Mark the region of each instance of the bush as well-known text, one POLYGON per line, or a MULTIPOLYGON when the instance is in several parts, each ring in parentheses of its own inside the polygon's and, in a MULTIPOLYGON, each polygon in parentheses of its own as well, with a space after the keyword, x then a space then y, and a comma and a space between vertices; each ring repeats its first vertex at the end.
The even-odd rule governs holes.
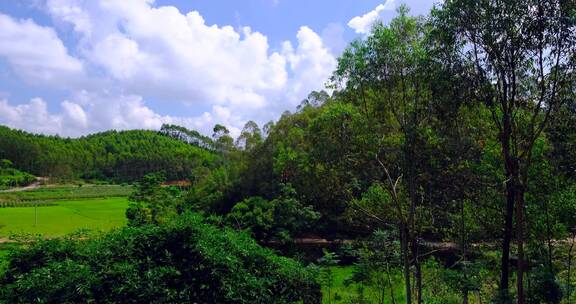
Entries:
POLYGON ((320 303, 321 295, 315 271, 304 268, 298 263, 290 259, 276 256, 271 250, 260 247, 247 235, 227 229, 220 229, 205 223, 201 216, 194 214, 185 214, 175 221, 158 226, 127 227, 92 240, 53 240, 41 241, 30 248, 11 253, 8 269, 0 280, 0 302, 15 303, 47 302, 64 303, 88 302, 109 303, 274 303, 320 303))
POLYGON ((530 273, 530 284, 526 294, 528 294, 527 303, 557 304, 561 302, 563 296, 561 287, 553 274, 543 267, 538 267, 530 273))
POLYGON ((9 167, 11 166, 11 162, 7 160, 0 160, 0 189, 8 188, 10 187, 25 186, 33 183, 36 179, 34 176, 28 173, 20 171, 16 169, 9 167))
POLYGON ((290 184, 282 186, 281 193, 279 197, 271 201, 267 201, 261 197, 251 197, 239 202, 235 205, 227 216, 227 220, 230 225, 236 227, 249 230, 257 240, 273 240, 283 242, 289 242, 293 237, 301 235, 305 230, 310 228, 320 218, 320 214, 312 209, 312 207, 302 205, 298 199, 295 191, 290 184))

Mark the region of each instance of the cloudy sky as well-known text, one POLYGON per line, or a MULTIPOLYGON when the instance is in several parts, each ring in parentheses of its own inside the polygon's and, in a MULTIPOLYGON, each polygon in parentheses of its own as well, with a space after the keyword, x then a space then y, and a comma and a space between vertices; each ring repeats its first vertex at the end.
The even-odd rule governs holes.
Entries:
POLYGON ((247 120, 252 119, 261 124, 278 117, 285 110, 293 110, 310 91, 322 89, 334 68, 338 57, 349 42, 366 34, 375 20, 389 21, 395 14, 395 9, 402 3, 409 5, 413 15, 426 14, 437 0, 142 0, 0 0, 0 124, 37 133, 77 136, 110 129, 157 129, 164 123, 178 124, 208 134, 216 122, 227 126, 236 135, 247 120))

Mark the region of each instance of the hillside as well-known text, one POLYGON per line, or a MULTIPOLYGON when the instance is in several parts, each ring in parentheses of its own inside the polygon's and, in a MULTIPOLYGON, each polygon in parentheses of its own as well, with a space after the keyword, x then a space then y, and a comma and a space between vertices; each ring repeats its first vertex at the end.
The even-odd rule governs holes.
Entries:
POLYGON ((151 172, 164 171, 169 180, 189 178, 197 167, 211 167, 219 159, 213 152, 184 142, 180 140, 150 130, 109 131, 78 138, 62 138, 58 136, 49 136, 33 134, 0 126, 0 159, 9 159, 17 169, 31 173, 37 176, 46 176, 59 179, 85 178, 112 179, 118 181, 134 181, 151 172))

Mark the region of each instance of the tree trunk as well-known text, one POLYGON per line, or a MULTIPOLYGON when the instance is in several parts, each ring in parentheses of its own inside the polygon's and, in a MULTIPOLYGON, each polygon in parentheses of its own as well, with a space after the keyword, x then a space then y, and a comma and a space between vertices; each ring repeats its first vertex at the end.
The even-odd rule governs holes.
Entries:
POLYGON ((549 272, 553 274, 553 261, 554 257, 553 257, 552 232, 551 226, 550 213, 548 209, 548 204, 547 200, 544 200, 544 211, 546 214, 546 227, 547 231, 546 235, 547 239, 548 259, 548 264, 549 272))
MULTIPOLYGON (((462 255, 460 260, 467 261, 467 245, 465 216, 465 201, 460 199, 460 243, 462 255)), ((462 291, 463 293, 463 304, 468 304, 469 298, 468 300, 469 292, 465 287, 462 291)), ((467 271, 464 271, 464 280, 467 281, 468 279, 467 271)))
POLYGON ((574 246, 576 235, 576 234, 573 234, 570 247, 568 253, 568 258, 567 273, 567 285, 566 283, 567 289, 567 296, 566 294, 567 299, 567 303, 571 303, 570 301, 572 290, 571 286, 572 286, 571 276, 572 266, 571 268, 572 262, 572 254, 574 246))
POLYGON ((415 151, 414 153, 416 137, 415 131, 412 125, 405 134, 407 142, 406 150, 404 155, 407 168, 407 176, 408 192, 410 203, 410 207, 408 212, 407 229, 408 243, 407 245, 411 247, 412 259, 415 267, 414 278, 414 286, 417 304, 422 304, 422 299, 421 292, 422 288, 421 283, 421 271, 418 256, 418 245, 416 233, 417 230, 415 226, 416 216, 416 211, 418 203, 417 187, 416 182, 415 151))
POLYGON ((389 287, 390 296, 392 304, 396 304, 396 300, 394 294, 394 289, 393 284, 391 279, 389 266, 387 263, 386 265, 387 271, 386 269, 388 283, 389 287))
POLYGON ((501 266, 500 289, 501 295, 509 296, 509 268, 510 252, 510 248, 513 232, 513 221, 514 205, 515 191, 511 177, 507 173, 508 179, 506 185, 506 209, 504 230, 502 247, 501 266))
POLYGON ((502 109, 502 129, 499 138, 502 150, 501 150, 504 163, 506 179, 505 183, 506 191, 506 208, 502 251, 500 287, 500 296, 509 299, 509 267, 510 247, 513 234, 513 216, 516 196, 515 189, 517 178, 518 176, 515 155, 512 155, 511 143, 512 137, 512 110, 509 103, 508 96, 508 85, 506 81, 503 81, 500 102, 502 109))
POLYGON ((415 272, 414 274, 415 278, 415 283, 417 303, 420 304, 422 303, 422 277, 421 264, 419 260, 419 254, 418 243, 417 238, 412 238, 411 243, 412 241, 412 254, 414 262, 415 272))
POLYGON ((406 299, 406 304, 411 304, 412 302, 411 292, 410 265, 409 257, 408 242, 408 230, 405 224, 401 224, 401 247, 403 262, 403 267, 405 283, 406 299))
POLYGON ((525 304, 524 287, 523 283, 525 267, 524 258, 524 195, 524 189, 521 185, 517 190, 516 209, 517 243, 518 250, 517 271, 517 304, 525 304))

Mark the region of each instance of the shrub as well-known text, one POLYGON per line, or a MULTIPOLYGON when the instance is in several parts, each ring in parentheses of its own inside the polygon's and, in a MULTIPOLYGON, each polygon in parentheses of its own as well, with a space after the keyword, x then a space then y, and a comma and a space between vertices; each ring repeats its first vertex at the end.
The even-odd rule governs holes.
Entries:
POLYGON ((24 186, 28 185, 34 182, 36 179, 34 176, 28 173, 20 171, 16 169, 8 167, 10 163, 3 163, 7 160, 1 160, 0 167, 0 189, 7 188, 11 187, 24 186))
POLYGON ((91 240, 46 240, 11 254, 8 269, 0 280, 0 302, 15 303, 48 302, 67 303, 74 302, 123 303, 181 303, 185 302, 202 303, 320 303, 321 295, 316 272, 290 259, 276 256, 271 250, 260 247, 246 234, 218 228, 205 223, 204 219, 196 214, 186 214, 171 222, 156 226, 127 227, 91 240))
POLYGON ((298 236, 311 227, 320 218, 320 214, 312 209, 312 207, 303 205, 297 198, 296 192, 290 184, 282 185, 280 196, 275 199, 268 201, 260 197, 250 197, 236 204, 227 216, 228 223, 232 226, 249 230, 256 239, 269 241, 274 240, 282 242, 289 242, 293 237, 298 236))

